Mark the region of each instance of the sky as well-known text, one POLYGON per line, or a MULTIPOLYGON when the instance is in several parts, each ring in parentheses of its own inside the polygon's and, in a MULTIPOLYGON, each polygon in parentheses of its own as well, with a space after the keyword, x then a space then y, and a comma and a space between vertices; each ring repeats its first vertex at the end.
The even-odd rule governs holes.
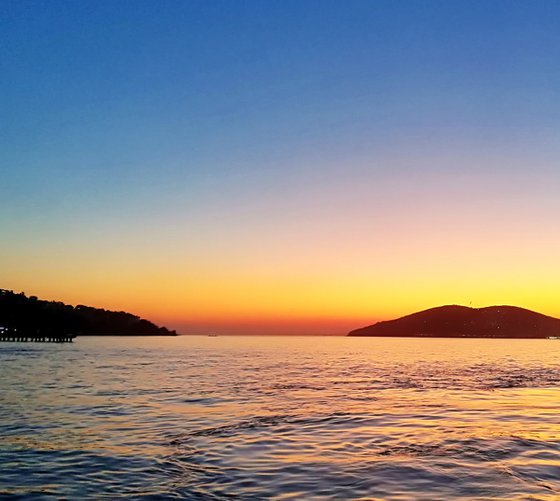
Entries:
POLYGON ((98 1, 94 2, 2 0, 0 10, 0 287, 70 303, 129 311, 185 333, 334 334, 434 306, 458 304, 477 307, 508 303, 560 317, 560 3, 555 0, 526 1, 506 0, 380 0, 98 1))

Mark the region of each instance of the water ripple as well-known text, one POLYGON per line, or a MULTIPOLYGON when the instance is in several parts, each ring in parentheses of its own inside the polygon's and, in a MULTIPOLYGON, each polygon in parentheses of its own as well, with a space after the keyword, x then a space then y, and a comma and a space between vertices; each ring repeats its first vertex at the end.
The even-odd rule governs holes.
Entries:
POLYGON ((192 338, 169 339, 119 338, 83 338, 70 345, 0 345, 0 436, 0 497, 44 499, 113 499, 117 498, 219 500, 355 499, 436 501, 441 500, 560 500, 560 430, 557 415, 560 392, 560 343, 532 340, 420 340, 329 338, 318 344, 315 338, 192 338))

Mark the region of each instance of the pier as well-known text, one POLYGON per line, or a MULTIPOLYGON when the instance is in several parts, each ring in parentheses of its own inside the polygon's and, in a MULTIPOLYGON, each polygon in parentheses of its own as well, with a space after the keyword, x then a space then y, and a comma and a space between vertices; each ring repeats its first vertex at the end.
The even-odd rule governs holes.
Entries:
POLYGON ((0 332, 0 342, 36 342, 59 343, 72 342, 76 335, 65 334, 55 335, 51 334, 47 335, 43 334, 25 334, 14 332, 0 332))

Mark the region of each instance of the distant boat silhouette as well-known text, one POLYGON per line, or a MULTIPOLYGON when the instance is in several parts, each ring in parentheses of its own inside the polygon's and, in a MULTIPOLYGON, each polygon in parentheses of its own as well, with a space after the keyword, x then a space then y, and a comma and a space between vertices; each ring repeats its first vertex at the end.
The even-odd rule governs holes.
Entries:
POLYGON ((537 338, 560 339, 560 319, 555 318, 522 308, 511 306, 494 306, 483 308, 473 308, 455 305, 447 305, 426 310, 392 320, 379 322, 373 325, 351 331, 348 336, 410 337, 487 338, 537 338))

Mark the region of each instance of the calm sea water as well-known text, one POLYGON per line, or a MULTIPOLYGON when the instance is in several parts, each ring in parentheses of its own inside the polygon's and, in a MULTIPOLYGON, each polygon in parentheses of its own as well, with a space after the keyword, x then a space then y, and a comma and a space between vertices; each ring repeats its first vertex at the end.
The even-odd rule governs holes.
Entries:
POLYGON ((464 340, 294 337, 183 337, 179 338, 79 338, 73 345, 0 344, 0 495, 45 498, 107 498, 259 499, 494 500, 560 500, 560 340, 464 340))

